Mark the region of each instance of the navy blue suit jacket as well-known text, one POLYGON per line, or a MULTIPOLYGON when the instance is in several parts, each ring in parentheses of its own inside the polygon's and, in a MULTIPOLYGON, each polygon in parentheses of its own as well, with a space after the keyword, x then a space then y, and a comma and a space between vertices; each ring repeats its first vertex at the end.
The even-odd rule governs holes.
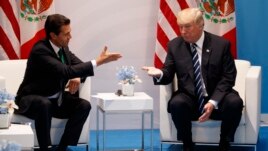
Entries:
MULTIPOLYGON (((227 93, 235 91, 233 87, 235 83, 236 75, 237 73, 233 57, 232 57, 230 49, 230 42, 221 37, 205 32, 205 36, 202 51, 202 62, 201 66, 202 70, 202 74, 208 95, 209 98, 218 102, 222 100, 227 93)), ((168 51, 166 59, 163 68, 161 69, 163 72, 163 77, 159 83, 154 79, 155 84, 168 84, 173 81, 174 75, 176 74, 178 81, 178 93, 184 93, 190 96, 195 97, 195 90, 192 57, 190 48, 190 44, 184 41, 182 37, 178 37, 168 42, 168 51)))

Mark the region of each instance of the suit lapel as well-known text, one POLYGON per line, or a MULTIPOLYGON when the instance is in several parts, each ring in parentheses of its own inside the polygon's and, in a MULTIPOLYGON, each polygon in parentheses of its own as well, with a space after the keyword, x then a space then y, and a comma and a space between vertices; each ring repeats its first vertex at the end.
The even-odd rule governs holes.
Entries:
POLYGON ((190 72, 188 72, 191 78, 194 80, 194 74, 192 60, 192 55, 190 45, 189 43, 185 42, 185 47, 187 48, 181 50, 187 50, 183 52, 185 53, 181 55, 184 56, 186 58, 187 58, 185 63, 186 69, 190 72), (188 63, 191 62, 190 64, 188 63))

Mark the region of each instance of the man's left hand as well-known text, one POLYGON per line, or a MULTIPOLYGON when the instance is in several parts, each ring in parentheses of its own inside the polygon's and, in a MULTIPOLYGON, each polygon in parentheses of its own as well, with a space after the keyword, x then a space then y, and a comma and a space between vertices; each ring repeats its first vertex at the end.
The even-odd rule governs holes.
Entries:
POLYGON ((119 53, 115 53, 109 52, 107 46, 105 46, 103 50, 99 56, 96 60, 97 66, 99 66, 106 63, 113 61, 115 61, 122 57, 123 56, 119 53))
POLYGON ((200 122, 204 122, 208 120, 211 114, 214 109, 214 105, 213 104, 208 102, 209 103, 206 103, 203 110, 203 114, 199 117, 198 121, 200 122))
POLYGON ((66 87, 69 88, 69 92, 72 94, 76 93, 78 91, 81 81, 81 79, 79 78, 72 78, 74 79, 70 79, 66 87))

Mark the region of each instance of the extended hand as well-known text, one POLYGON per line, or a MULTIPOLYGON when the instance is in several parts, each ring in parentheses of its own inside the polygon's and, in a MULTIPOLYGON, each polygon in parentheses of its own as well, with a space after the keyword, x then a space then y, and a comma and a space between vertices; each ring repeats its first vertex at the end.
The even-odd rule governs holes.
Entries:
POLYGON ((199 117, 198 121, 200 122, 204 122, 208 120, 211 114, 214 109, 214 105, 213 104, 208 102, 209 103, 205 104, 203 111, 204 109, 204 113, 199 117))
POLYGON ((103 51, 102 51, 100 55, 96 60, 97 66, 113 61, 115 61, 122 57, 120 53, 112 53, 108 52, 107 47, 108 46, 105 46, 103 51))
POLYGON ((156 77, 160 77, 162 73, 163 72, 159 69, 154 67, 143 66, 145 67, 142 67, 142 70, 146 71, 149 76, 156 77))
POLYGON ((66 87, 69 88, 69 92, 72 94, 76 93, 78 91, 81 81, 81 79, 79 78, 72 78, 74 79, 70 79, 66 87))

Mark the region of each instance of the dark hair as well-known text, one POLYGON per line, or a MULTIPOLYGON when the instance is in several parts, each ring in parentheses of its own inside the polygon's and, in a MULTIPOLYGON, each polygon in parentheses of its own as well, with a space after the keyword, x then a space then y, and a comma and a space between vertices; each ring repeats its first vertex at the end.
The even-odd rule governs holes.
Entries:
POLYGON ((57 36, 60 32, 60 28, 64 25, 69 25, 70 23, 70 19, 60 14, 52 14, 54 15, 49 15, 47 18, 45 24, 45 28, 46 36, 49 40, 51 38, 50 35, 51 32, 55 33, 57 36))

